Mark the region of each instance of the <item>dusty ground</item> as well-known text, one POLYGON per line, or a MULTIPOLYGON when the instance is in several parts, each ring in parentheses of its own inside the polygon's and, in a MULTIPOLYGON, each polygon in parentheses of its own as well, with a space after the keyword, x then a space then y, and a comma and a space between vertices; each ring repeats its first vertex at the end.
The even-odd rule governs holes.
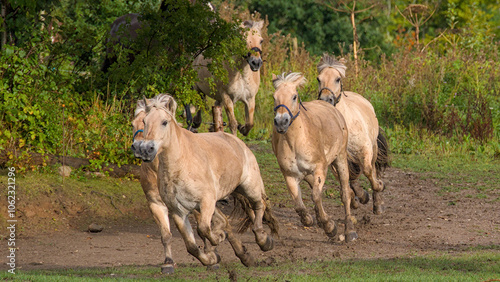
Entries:
MULTIPOLYGON (((277 239, 274 250, 265 253, 261 252, 255 243, 251 231, 241 235, 243 242, 256 257, 264 263, 276 263, 286 260, 304 260, 311 261, 338 258, 393 258, 429 254, 465 252, 475 249, 498 249, 500 242, 500 204, 489 199, 498 199, 498 189, 493 191, 494 195, 488 199, 475 198, 472 189, 456 193, 437 193, 440 189, 436 181, 414 173, 409 173, 393 168, 386 171, 384 179, 387 185, 384 195, 386 211, 380 216, 372 215, 372 201, 353 212, 359 222, 355 225, 360 239, 350 243, 335 241, 329 241, 323 231, 317 227, 309 228, 303 227, 293 209, 279 203, 274 203, 274 211, 280 223, 281 238, 277 239)), ((158 228, 151 220, 132 220, 124 224, 108 224, 102 233, 88 233, 82 228, 71 228, 57 232, 24 232, 18 236, 17 269, 38 269, 88 267, 105 267, 127 265, 159 265, 164 258, 158 228)), ((175 261, 179 264, 196 262, 194 258, 187 253, 179 233, 174 229, 173 253, 175 261)), ((343 216, 343 208, 332 200, 326 199, 324 203, 328 212, 337 220, 341 221, 343 216)), ((223 263, 237 261, 227 240, 219 248, 223 263)), ((2 258, 7 250, 2 248, 2 258)))

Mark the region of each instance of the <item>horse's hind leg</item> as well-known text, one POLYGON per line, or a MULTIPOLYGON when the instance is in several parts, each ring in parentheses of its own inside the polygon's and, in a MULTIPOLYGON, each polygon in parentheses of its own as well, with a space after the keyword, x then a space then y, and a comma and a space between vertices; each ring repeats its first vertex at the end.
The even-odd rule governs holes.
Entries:
POLYGON ((314 225, 314 220, 312 216, 308 213, 306 208, 303 202, 302 197, 301 190, 299 185, 299 181, 294 177, 289 176, 285 176, 286 185, 295 203, 295 210, 300 217, 302 224, 307 227, 314 225))
POLYGON ((341 186, 341 191, 342 201, 344 205, 345 213, 345 238, 346 242, 352 241, 358 238, 358 236, 354 228, 354 220, 351 215, 350 208, 350 203, 354 198, 354 194, 353 190, 349 186, 349 176, 347 160, 345 154, 340 154, 337 158, 332 165, 338 173, 338 178, 340 182, 341 186))
POLYGON ((195 257, 204 265, 213 265, 220 262, 220 257, 215 252, 205 253, 200 250, 197 245, 195 239, 194 234, 190 222, 189 222, 187 214, 181 214, 173 213, 172 217, 185 243, 187 249, 189 253, 195 257))
POLYGON ((240 193, 248 199, 252 207, 254 214, 250 214, 249 216, 252 220, 253 226, 252 230, 255 236, 256 241, 262 251, 268 251, 274 248, 274 242, 271 236, 266 233, 263 227, 263 218, 266 207, 265 202, 263 198, 264 185, 261 178, 259 173, 259 175, 252 178, 249 182, 241 184, 238 188, 236 192, 240 193))
POLYGON ((221 212, 218 208, 216 208, 213 219, 213 221, 220 222, 220 226, 226 233, 226 237, 231 245, 236 255, 245 266, 249 267, 255 265, 255 261, 252 255, 248 252, 246 248, 238 238, 234 234, 231 226, 225 214, 221 212))
POLYGON ((383 206, 384 202, 381 193, 384 188, 384 183, 379 179, 378 179, 375 167, 376 158, 376 154, 371 154, 374 156, 371 159, 365 158, 365 165, 363 170, 365 175, 369 180, 371 184, 373 192, 373 214, 383 214, 383 206))
POLYGON ((313 175, 309 175, 305 178, 308 183, 312 189, 312 198, 315 204, 316 217, 318 221, 318 225, 323 228, 328 237, 333 237, 337 234, 337 227, 333 219, 329 218, 324 209, 322 202, 322 192, 325 180, 326 180, 326 169, 318 169, 313 175))

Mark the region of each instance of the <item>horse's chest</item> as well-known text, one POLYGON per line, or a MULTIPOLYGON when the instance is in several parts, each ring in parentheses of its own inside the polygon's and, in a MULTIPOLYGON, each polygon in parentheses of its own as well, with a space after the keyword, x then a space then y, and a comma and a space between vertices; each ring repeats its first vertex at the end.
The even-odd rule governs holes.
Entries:
POLYGON ((279 163, 281 168, 286 171, 290 174, 296 176, 304 176, 313 173, 316 165, 311 161, 309 157, 298 154, 293 154, 289 153, 279 159, 282 159, 279 163))
POLYGON ((233 96, 233 100, 246 100, 256 95, 256 94, 258 90, 258 85, 256 85, 250 81, 246 79, 240 78, 241 79, 236 79, 231 82, 228 86, 227 92, 232 96, 233 96))

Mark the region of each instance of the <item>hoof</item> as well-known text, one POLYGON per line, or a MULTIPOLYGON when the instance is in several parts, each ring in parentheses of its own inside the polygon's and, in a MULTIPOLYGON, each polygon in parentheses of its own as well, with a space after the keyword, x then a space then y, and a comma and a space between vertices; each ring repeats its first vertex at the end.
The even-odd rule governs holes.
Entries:
POLYGON ((264 245, 260 246, 260 249, 265 252, 273 249, 274 245, 274 241, 272 237, 270 236, 268 236, 264 245))
POLYGON ((384 209, 382 205, 378 205, 373 207, 373 212, 374 214, 379 215, 383 213, 384 211, 384 209))
POLYGON ((356 196, 354 200, 351 200, 350 205, 351 208, 354 209, 358 209, 359 207, 359 198, 357 197, 356 196))
POLYGON ((314 220, 312 216, 308 214, 302 217, 301 218, 301 222, 304 226, 309 227, 313 226, 314 224, 314 220))
POLYGON ((207 266, 207 270, 211 271, 215 271, 219 269, 220 267, 218 263, 216 264, 207 266))
POLYGON ((347 234, 346 234, 345 238, 346 242, 351 242, 357 239, 358 237, 357 233, 354 231, 352 231, 347 234))
POLYGON ((370 196, 369 198, 369 194, 366 190, 362 191, 364 192, 362 197, 360 198, 359 199, 361 204, 367 204, 369 202, 370 196))
POLYGON ((162 265, 161 268, 161 273, 164 274, 173 274, 175 270, 173 265, 169 264, 170 265, 162 265))
POLYGON ((331 238, 335 237, 337 233, 337 226, 333 220, 330 220, 327 224, 325 230, 326 235, 331 238), (331 231, 326 231, 329 230, 331 231))
POLYGON ((255 260, 251 254, 249 253, 245 253, 240 259, 240 260, 244 266, 248 267, 252 267, 256 265, 255 260))

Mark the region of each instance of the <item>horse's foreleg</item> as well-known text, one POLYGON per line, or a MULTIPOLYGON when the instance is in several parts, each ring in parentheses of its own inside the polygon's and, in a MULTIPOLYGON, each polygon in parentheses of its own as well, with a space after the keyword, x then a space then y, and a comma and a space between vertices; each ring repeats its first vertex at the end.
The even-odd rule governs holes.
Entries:
POLYGON ((160 230, 162 243, 164 247, 165 260, 161 267, 162 273, 169 274, 174 272, 175 263, 174 263, 171 251, 171 243, 172 237, 168 215, 168 209, 162 200, 157 187, 157 176, 156 171, 153 166, 143 163, 141 166, 141 187, 142 187, 149 205, 149 207, 154 219, 160 230))
POLYGON ((237 135, 238 122, 237 121, 234 112, 234 104, 230 97, 226 94, 224 94, 223 97, 223 103, 222 103, 225 109, 229 122, 229 127, 233 135, 237 135))
POLYGON ((289 176, 285 176, 286 185, 295 203, 295 210, 300 217, 301 223, 305 226, 311 226, 314 224, 314 220, 312 216, 308 213, 306 208, 303 202, 302 197, 301 190, 299 184, 299 180, 294 177, 289 176))
MULTIPOLYGON (((199 232, 201 236, 208 239, 213 246, 218 246, 221 242, 225 240, 225 234, 221 227, 223 223, 217 222, 214 229, 211 228, 211 224, 214 213, 216 208, 216 204, 215 200, 209 199, 204 199, 200 204, 200 214, 198 222, 198 226, 199 232)), ((218 217, 213 220, 220 220, 218 217)))
POLYGON ((254 97, 248 101, 244 101, 245 105, 245 125, 241 126, 242 125, 238 125, 238 129, 242 135, 247 136, 249 132, 253 127, 254 123, 255 100, 255 97, 254 97))
POLYGON ((352 241, 358 238, 358 236, 354 228, 354 223, 355 219, 351 215, 350 208, 351 208, 350 204, 353 199, 354 201, 354 192, 349 186, 349 175, 347 159, 345 154, 341 154, 332 164, 338 173, 338 177, 341 185, 341 191, 342 201, 344 205, 345 213, 345 238, 346 242, 352 241))
POLYGON ((325 233, 330 237, 334 237, 337 232, 337 228, 335 223, 333 219, 330 219, 326 213, 322 204, 322 192, 325 180, 326 180, 326 169, 318 169, 314 175, 310 175, 306 176, 306 180, 312 188, 312 198, 315 205, 316 218, 317 218, 319 226, 324 229, 325 233))
POLYGON ((175 264, 172 256, 171 247, 172 235, 170 231, 170 225, 168 215, 168 210, 166 206, 162 203, 149 202, 149 207, 158 226, 159 226, 161 235, 161 240, 164 247, 165 253, 165 258, 164 262, 161 266, 161 271, 165 274, 169 274, 174 273, 175 264))
POLYGON ((221 260, 219 256, 212 252, 207 254, 201 251, 198 247, 196 243, 194 235, 190 222, 189 222, 187 214, 181 214, 173 213, 172 217, 180 233, 183 238, 184 242, 189 253, 195 257, 204 265, 212 265, 217 263, 221 260))

